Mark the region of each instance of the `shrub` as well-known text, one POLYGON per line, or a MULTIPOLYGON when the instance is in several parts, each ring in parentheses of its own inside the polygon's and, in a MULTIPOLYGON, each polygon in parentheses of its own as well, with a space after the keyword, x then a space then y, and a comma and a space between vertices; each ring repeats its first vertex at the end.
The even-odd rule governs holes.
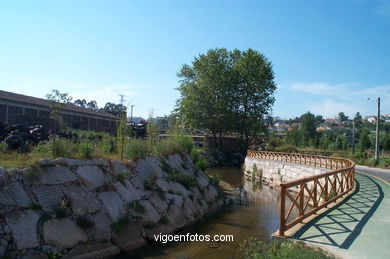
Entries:
POLYGON ((80 228, 84 229, 88 229, 91 228, 96 224, 93 221, 88 218, 84 216, 79 217, 76 221, 76 223, 80 228))
POLYGON ((312 259, 332 258, 317 248, 308 247, 302 243, 286 240, 288 241, 279 241, 275 240, 270 243, 266 243, 254 237, 250 237, 244 241, 239 245, 239 251, 241 258, 245 259, 249 259, 276 258, 274 259, 283 258, 303 258, 312 259))
POLYGON ((297 153, 299 152, 297 148, 295 146, 289 145, 282 145, 284 146, 279 146, 275 148, 275 151, 281 152, 292 153, 297 153))
POLYGON ((131 139, 127 144, 126 142, 125 151, 125 158, 135 161, 146 157, 149 153, 149 152, 147 144, 146 142, 140 139, 131 139))
POLYGON ((200 156, 198 151, 196 149, 192 149, 190 153, 190 156, 194 163, 195 163, 199 160, 200 156))
POLYGON ((123 215, 125 216, 122 216, 115 222, 111 225, 111 229, 115 232, 118 232, 124 230, 129 225, 130 221, 128 216, 127 215, 123 215))
POLYGON ((175 135, 177 136, 173 136, 173 141, 177 143, 177 147, 178 149, 176 153, 185 153, 189 154, 193 148, 193 144, 191 138, 187 136, 179 135, 175 135))
POLYGON ((207 168, 208 164, 208 162, 205 158, 201 157, 196 163, 196 166, 203 171, 207 168))
POLYGON ((84 159, 90 159, 92 156, 93 150, 93 146, 87 142, 83 142, 79 144, 79 146, 78 151, 80 156, 84 159))
POLYGON ((176 142, 175 142, 171 139, 164 139, 157 142, 155 148, 155 153, 158 154, 165 156, 171 155, 175 153, 179 149, 176 142))
POLYGON ((145 213, 145 208, 142 204, 141 205, 137 199, 136 201, 134 201, 129 204, 129 208, 141 215, 145 213))
POLYGON ((194 176, 180 173, 178 171, 174 170, 175 171, 168 175, 168 179, 172 181, 175 181, 180 183, 187 189, 193 186, 194 186, 196 181, 194 176))
POLYGON ((69 156, 68 155, 71 149, 70 147, 71 143, 69 141, 56 137, 54 137, 50 139, 49 144, 49 148, 52 154, 53 159, 54 158, 63 157, 69 156))
POLYGON ((0 145, 0 154, 3 154, 7 152, 8 150, 8 146, 6 142, 1 142, 0 145))

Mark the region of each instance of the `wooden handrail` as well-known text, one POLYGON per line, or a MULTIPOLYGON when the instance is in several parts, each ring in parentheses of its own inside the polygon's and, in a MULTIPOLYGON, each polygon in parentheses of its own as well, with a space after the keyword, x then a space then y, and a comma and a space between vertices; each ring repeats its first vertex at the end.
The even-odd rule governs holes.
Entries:
POLYGON ((354 188, 355 180, 355 162, 345 158, 321 156, 292 153, 275 152, 248 150, 246 156, 268 160, 282 161, 292 163, 308 165, 330 169, 331 171, 299 179, 281 183, 280 215, 279 236, 284 236, 286 231, 327 205, 349 192, 354 188), (292 187, 299 187, 298 193, 293 197, 289 192, 292 187), (288 222, 292 211, 295 207, 298 212, 298 216, 292 219, 288 222), (286 198, 291 202, 286 215, 286 198))

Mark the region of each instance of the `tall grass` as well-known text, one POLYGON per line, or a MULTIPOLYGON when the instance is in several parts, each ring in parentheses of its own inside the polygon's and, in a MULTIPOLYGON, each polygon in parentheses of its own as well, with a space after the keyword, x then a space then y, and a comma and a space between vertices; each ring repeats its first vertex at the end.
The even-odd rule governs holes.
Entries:
POLYGON ((49 144, 49 148, 51 152, 51 154, 53 158, 64 157, 69 156, 67 155, 71 154, 72 148, 73 145, 72 145, 71 141, 65 140, 67 139, 63 139, 56 137, 54 137, 50 139, 49 144))
POLYGON ((141 159, 149 155, 150 153, 150 149, 149 151, 148 145, 146 141, 141 139, 130 139, 130 141, 126 143, 124 155, 126 159, 135 160, 141 159))
POLYGON ((244 241, 240 244, 239 249, 240 257, 244 259, 267 259, 271 258, 276 259, 282 259, 286 258, 299 259, 303 258, 308 259, 318 259, 335 258, 316 248, 311 247, 307 246, 302 243, 290 241, 279 241, 275 240, 270 243, 263 242, 256 238, 250 237, 244 241))
POLYGON ((92 156, 94 149, 92 144, 84 141, 80 143, 78 148, 78 152, 81 157, 81 158, 86 159, 90 159, 92 156))

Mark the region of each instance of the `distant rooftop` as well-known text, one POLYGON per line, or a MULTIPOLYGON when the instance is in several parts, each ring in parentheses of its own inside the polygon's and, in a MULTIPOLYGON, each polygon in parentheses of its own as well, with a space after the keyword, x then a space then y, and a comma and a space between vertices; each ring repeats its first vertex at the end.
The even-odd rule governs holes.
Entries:
MULTIPOLYGON (((21 103, 27 103, 42 106, 49 109, 50 105, 47 100, 30 96, 14 93, 0 90, 0 99, 7 100, 9 100, 21 103)), ((109 113, 102 111, 97 111, 90 109, 77 106, 71 103, 66 103, 68 104, 64 104, 63 109, 86 114, 102 116, 113 119, 117 119, 119 118, 109 113)))

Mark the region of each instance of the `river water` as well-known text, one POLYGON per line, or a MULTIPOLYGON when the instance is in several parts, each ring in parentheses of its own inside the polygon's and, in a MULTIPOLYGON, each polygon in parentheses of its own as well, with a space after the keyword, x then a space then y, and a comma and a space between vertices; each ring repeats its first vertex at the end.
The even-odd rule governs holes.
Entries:
POLYGON ((223 207, 220 211, 208 217, 203 221, 190 228, 184 230, 178 234, 184 234, 188 233, 201 235, 233 235, 235 241, 231 242, 173 242, 165 244, 159 243, 155 243, 120 258, 201 258, 205 259, 210 258, 223 259, 236 257, 239 244, 248 237, 252 236, 264 241, 269 241, 272 234, 277 230, 279 221, 279 192, 277 188, 273 188, 267 185, 261 185, 245 178, 242 170, 238 169, 215 168, 207 170, 207 174, 220 177, 222 188, 231 194, 234 201, 233 205, 223 207))

